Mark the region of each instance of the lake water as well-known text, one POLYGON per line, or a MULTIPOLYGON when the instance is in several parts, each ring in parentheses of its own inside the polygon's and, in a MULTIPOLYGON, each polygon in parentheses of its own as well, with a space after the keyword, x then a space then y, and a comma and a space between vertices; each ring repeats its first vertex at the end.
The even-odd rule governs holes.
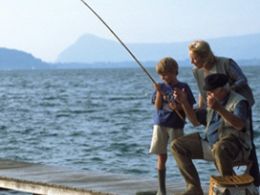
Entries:
MULTIPOLYGON (((62 166, 77 169, 113 173, 127 174, 144 177, 156 177, 156 157, 148 154, 152 131, 152 114, 154 109, 151 103, 152 83, 141 70, 137 68, 129 68, 69 70, 48 70, 0 71, 1 82, 0 87, 0 133, 0 158, 62 166)), ((256 99, 256 103, 253 109, 253 118, 255 133, 255 142, 258 152, 260 147, 260 86, 260 70, 258 66, 252 67, 242 67, 253 90, 256 99)), ((215 169, 212 164, 204 161, 195 161, 203 184, 208 184, 209 175, 215 173, 215 169)), ((167 179, 168 183, 182 180, 171 153, 167 163, 167 179)), ((180 68, 179 80, 188 82, 196 98, 198 93, 190 67, 180 68)), ((185 127, 185 133, 196 131, 203 131, 203 128, 194 128, 188 123, 185 127)), ((155 73, 153 69, 147 69, 158 82, 159 78, 155 73)), ((1 192, 1 194, 26 194, 18 192, 1 192)))

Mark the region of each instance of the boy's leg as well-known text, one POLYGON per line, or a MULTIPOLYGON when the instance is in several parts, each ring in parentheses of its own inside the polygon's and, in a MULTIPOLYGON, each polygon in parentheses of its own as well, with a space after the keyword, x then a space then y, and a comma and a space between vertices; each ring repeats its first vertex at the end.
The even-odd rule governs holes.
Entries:
POLYGON ((168 128, 167 131, 168 129, 168 134, 169 138, 168 142, 171 143, 171 142, 179 137, 183 136, 184 134, 184 130, 183 129, 179 129, 178 127, 178 129, 168 128))
POLYGON ((166 168, 167 154, 159 154, 158 156, 157 163, 158 179, 159 189, 158 187, 157 194, 155 195, 166 195, 166 168))
POLYGON ((158 182, 159 186, 158 188, 157 195, 165 195, 166 193, 166 187, 165 183, 166 173, 166 168, 165 166, 167 158, 167 153, 168 137, 167 128, 156 125, 155 125, 153 129, 153 134, 150 149, 149 153, 153 154, 157 154, 157 162, 158 182))
MULTIPOLYGON (((165 146, 165 154, 159 154, 158 156, 157 165, 158 175, 158 179, 159 187, 156 195, 165 195, 166 193, 166 170, 167 152, 167 146, 165 146)), ((167 134, 165 135, 164 133, 165 138, 164 136, 163 142, 166 143, 170 143, 175 139, 181 136, 183 136, 183 129, 164 128, 163 128, 166 132, 167 134)))
POLYGON ((158 125, 154 125, 153 129, 153 133, 150 148, 149 153, 152 154, 157 154, 155 155, 163 154, 167 154, 168 136, 166 128, 158 125))
MULTIPOLYGON (((167 153, 163 154, 159 154, 157 159, 157 163, 158 179, 159 187, 157 191, 156 195, 166 195, 166 169, 167 153)), ((164 139, 164 142, 166 142, 170 143, 175 139, 181 136, 183 136, 183 129, 182 129, 164 128, 164 129, 167 133, 167 135, 164 135, 168 137, 168 140, 164 139)), ((165 151, 167 152, 167 146, 164 147, 166 147, 165 151)))
POLYGON ((199 195, 203 194, 198 173, 192 161, 192 159, 203 159, 203 154, 200 135, 197 133, 193 133, 195 134, 192 134, 180 137, 172 142, 171 144, 172 152, 174 156, 179 169, 185 180, 187 185, 187 189, 185 193, 183 194, 194 194, 199 195))
POLYGON ((167 154, 158 154, 157 161, 157 169, 160 170, 165 170, 166 168, 167 154))

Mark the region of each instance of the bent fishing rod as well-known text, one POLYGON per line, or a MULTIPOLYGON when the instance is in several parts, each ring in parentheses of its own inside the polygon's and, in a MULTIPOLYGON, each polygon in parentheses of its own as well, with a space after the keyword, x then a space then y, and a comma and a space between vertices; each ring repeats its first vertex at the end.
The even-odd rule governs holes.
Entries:
MULTIPOLYGON (((97 17, 107 28, 114 36, 127 51, 140 67, 148 77, 153 83, 153 84, 157 84, 156 82, 145 68, 132 52, 130 50, 126 45, 118 36, 110 27, 102 18, 90 5, 83 0, 80 1, 97 17)), ((174 110, 179 117, 183 120, 185 119, 183 117, 177 109, 174 109, 174 110)), ((172 99, 171 97, 170 99, 172 99)))

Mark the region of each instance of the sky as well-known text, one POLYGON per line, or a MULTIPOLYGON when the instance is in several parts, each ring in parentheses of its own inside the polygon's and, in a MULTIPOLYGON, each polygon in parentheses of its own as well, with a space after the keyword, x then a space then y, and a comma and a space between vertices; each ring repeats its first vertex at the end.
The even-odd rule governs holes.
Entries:
MULTIPOLYGON (((218 0, 214 1, 210 0, 85 0, 107 23, 121 39, 125 43, 153 43, 162 42, 167 43, 189 41, 196 39, 204 39, 260 33, 260 0, 218 0)), ((59 54, 66 48, 75 42, 81 36, 87 33, 93 34, 108 39, 116 40, 113 36, 106 28, 80 0, 0 0, 0 47, 22 50, 31 53, 36 57, 48 62, 54 62, 59 54)))

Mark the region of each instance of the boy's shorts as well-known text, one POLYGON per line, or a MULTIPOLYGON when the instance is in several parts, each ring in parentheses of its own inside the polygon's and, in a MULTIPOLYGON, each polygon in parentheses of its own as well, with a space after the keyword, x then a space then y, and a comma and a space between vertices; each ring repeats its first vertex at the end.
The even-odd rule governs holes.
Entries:
POLYGON ((150 148, 149 153, 152 154, 167 154, 167 149, 168 143, 170 143, 175 139, 179 137, 184 135, 183 129, 178 129, 166 127, 161 126, 157 125, 154 125, 153 129, 153 133, 150 148))

